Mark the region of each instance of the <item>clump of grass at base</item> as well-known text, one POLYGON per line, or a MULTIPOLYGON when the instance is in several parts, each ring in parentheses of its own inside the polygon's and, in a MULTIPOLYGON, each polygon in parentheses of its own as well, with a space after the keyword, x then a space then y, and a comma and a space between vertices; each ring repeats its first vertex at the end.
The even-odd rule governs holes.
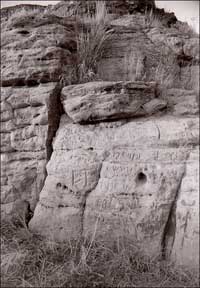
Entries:
POLYGON ((92 239, 84 239, 63 243, 57 243, 29 233, 22 227, 17 227, 13 224, 9 222, 3 222, 1 226, 1 287, 65 287, 132 287, 199 287, 198 276, 196 272, 191 272, 184 269, 180 269, 176 268, 170 263, 161 264, 157 258, 153 259, 143 255, 141 251, 137 249, 130 240, 123 238, 116 239, 114 243, 106 243, 102 240, 92 239))
POLYGON ((101 57, 104 50, 106 40, 107 40, 111 33, 111 30, 107 31, 108 20, 108 16, 106 8, 105 2, 99 0, 96 4, 96 11, 94 15, 90 15, 89 11, 82 19, 83 23, 86 27, 86 31, 77 31, 77 43, 78 65, 77 70, 78 78, 78 83, 82 83, 94 80, 96 72, 96 68, 97 62, 101 57))

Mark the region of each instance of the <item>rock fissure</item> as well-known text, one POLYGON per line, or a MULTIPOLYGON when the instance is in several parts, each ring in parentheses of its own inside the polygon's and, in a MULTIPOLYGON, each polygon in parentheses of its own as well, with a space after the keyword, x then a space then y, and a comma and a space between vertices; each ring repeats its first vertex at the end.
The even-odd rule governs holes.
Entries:
POLYGON ((61 103, 61 91, 63 87, 62 86, 60 83, 58 83, 55 88, 51 95, 50 94, 48 109, 48 128, 46 144, 47 156, 47 160, 48 162, 50 158, 53 151, 52 142, 55 136, 59 126, 60 122, 61 115, 64 113, 62 104, 61 103))
POLYGON ((96 177, 98 177, 98 180, 93 188, 85 193, 84 198, 82 203, 81 214, 81 237, 85 236, 83 235, 84 233, 84 224, 85 212, 87 199, 89 194, 93 192, 98 185, 99 183, 101 172, 103 164, 103 162, 102 162, 100 167, 99 170, 98 175, 100 175, 96 177))
POLYGON ((176 190, 174 199, 171 205, 171 207, 169 213, 168 219, 167 219, 163 234, 161 245, 162 249, 162 256, 163 260, 169 260, 171 255, 175 239, 176 233, 176 220, 177 216, 176 213, 176 209, 178 198, 179 196, 182 183, 183 180, 186 174, 186 164, 184 164, 184 170, 180 178, 179 183, 176 190))

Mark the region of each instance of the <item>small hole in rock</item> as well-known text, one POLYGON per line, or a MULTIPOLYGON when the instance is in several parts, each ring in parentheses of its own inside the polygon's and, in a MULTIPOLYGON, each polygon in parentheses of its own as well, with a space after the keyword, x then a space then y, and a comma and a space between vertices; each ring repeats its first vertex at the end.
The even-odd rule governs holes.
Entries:
POLYGON ((152 196, 152 194, 149 194, 149 196, 152 196))
POLYGON ((137 177, 137 181, 140 183, 146 183, 147 179, 146 175, 142 172, 140 172, 137 177))
POLYGON ((63 189, 67 189, 67 186, 65 185, 64 184, 63 189))
POLYGON ((57 183, 56 187, 59 188, 57 187, 61 187, 61 183, 57 183))
POLYGON ((25 35, 29 34, 29 32, 25 30, 21 30, 21 31, 16 32, 23 35, 25 35))

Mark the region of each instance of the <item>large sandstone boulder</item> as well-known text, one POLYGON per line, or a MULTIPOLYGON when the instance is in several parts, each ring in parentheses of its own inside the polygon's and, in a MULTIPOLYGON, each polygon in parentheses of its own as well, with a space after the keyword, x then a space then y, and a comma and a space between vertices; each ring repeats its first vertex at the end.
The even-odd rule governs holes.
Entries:
MULTIPOLYGON (((110 121, 110 117, 102 107, 110 96, 102 93, 104 88, 111 87, 121 89, 115 90, 116 100, 120 94, 122 85, 132 87, 136 97, 140 95, 142 99, 150 99, 156 96, 149 91, 155 91, 149 83, 151 90, 147 89, 148 83, 140 87, 141 83, 120 83, 97 82, 74 86, 65 87, 61 93, 67 97, 64 101, 64 107, 69 116, 63 114, 53 145, 54 151, 47 167, 47 177, 37 206, 29 227, 47 237, 53 236, 55 240, 64 241, 73 238, 78 238, 82 235, 95 237, 110 241, 119 237, 128 237, 147 254, 152 256, 163 253, 164 257, 171 257, 181 264, 190 263, 193 267, 198 261, 197 254, 192 264, 187 251, 190 242, 190 255, 194 255, 197 248, 198 231, 198 224, 195 218, 198 212, 197 200, 198 196, 198 184, 197 171, 187 167, 195 167, 198 159, 197 147, 199 140, 199 126, 198 117, 184 116, 175 116, 164 113, 158 117, 151 115, 139 118, 125 119, 120 118, 110 121), (184 223, 185 216, 190 206, 184 191, 190 189, 190 181, 193 181, 192 192, 194 212, 190 215, 190 231, 180 234, 181 230, 176 229, 184 223), (105 121, 98 123, 92 121, 83 125, 76 123, 89 119, 91 111, 95 111, 93 115, 98 115, 105 121), (75 107, 83 102, 83 114, 79 107, 76 113, 72 113, 71 106, 75 107), (188 233, 192 235, 187 243, 188 233), (94 101, 90 100, 90 90, 94 101), (86 106, 91 102, 91 107, 86 106), (186 197, 183 202, 181 197, 186 197), (184 240, 186 245, 181 245, 184 240), (180 253, 181 258, 176 255, 180 253)), ((174 103, 170 102, 169 111, 173 108, 174 103)), ((127 109, 132 107, 127 101, 127 109)))
POLYGON ((157 112, 166 108, 167 104, 166 100, 156 99, 156 83, 134 82, 100 82, 92 82, 84 84, 68 86, 62 90, 62 101, 65 112, 75 123, 80 122, 91 122, 116 119, 135 117, 149 115, 157 112))

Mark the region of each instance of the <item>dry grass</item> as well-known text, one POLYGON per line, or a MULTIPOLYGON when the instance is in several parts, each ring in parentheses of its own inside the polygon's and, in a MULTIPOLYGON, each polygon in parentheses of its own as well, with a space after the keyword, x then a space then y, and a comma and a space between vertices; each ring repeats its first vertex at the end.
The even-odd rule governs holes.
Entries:
POLYGON ((104 50, 104 46, 106 41, 109 37, 111 33, 111 29, 107 31, 108 20, 108 16, 105 3, 106 2, 100 1, 96 3, 96 11, 94 15, 86 14, 82 19, 84 26, 89 27, 84 31, 77 32, 77 42, 78 64, 78 79, 79 83, 87 82, 90 81, 95 80, 96 72, 96 68, 97 62, 102 56, 104 50))
POLYGON ((182 269, 176 270, 174 266, 167 263, 161 265, 158 259, 150 259, 142 255, 140 251, 135 251, 135 246, 129 241, 125 239, 119 239, 116 242, 106 246, 103 241, 83 239, 75 242, 59 244, 52 241, 45 241, 41 237, 32 234, 22 227, 16 226, 8 222, 3 222, 1 228, 1 287, 99 287, 198 287, 198 275, 182 269))
POLYGON ((152 8, 150 11, 147 11, 146 9, 145 14, 145 24, 146 28, 158 27, 162 27, 163 26, 161 18, 153 12, 152 8))

